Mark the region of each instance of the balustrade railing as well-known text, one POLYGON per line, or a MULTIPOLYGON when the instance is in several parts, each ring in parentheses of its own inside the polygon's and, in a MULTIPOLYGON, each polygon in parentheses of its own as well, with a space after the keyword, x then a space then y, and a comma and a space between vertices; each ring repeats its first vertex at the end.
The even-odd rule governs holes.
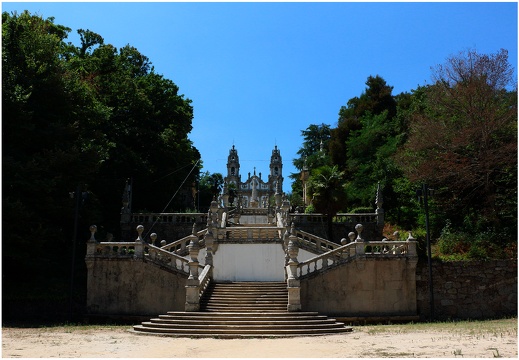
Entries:
POLYGON ((205 213, 132 213, 130 219, 130 223, 137 223, 141 224, 146 223, 162 223, 183 224, 202 223, 206 223, 208 215, 205 213))
POLYGON ((149 244, 137 242, 102 242, 94 244, 95 248, 89 255, 98 258, 142 258, 151 261, 160 265, 180 272, 185 274, 189 274, 189 268, 188 264, 189 260, 174 253, 149 244))
MULTIPOLYGON (((374 212, 375 213, 361 213, 357 214, 343 213, 336 214, 331 220, 335 223, 376 223, 378 218, 378 214, 374 212)), ((294 222, 296 225, 298 224, 313 223, 311 224, 319 223, 326 224, 327 220, 326 215, 320 214, 295 214, 291 213, 289 216, 290 222, 294 222)))
POLYGON ((98 257, 114 258, 125 257, 133 257, 135 254, 135 242, 101 242, 95 244, 95 248, 91 255, 98 257))
POLYGON ((341 246, 340 245, 325 239, 309 233, 301 230, 294 229, 293 234, 298 238, 300 246, 303 248, 320 253, 336 249, 341 246))
POLYGON ((199 297, 199 301, 209 286, 212 276, 212 265, 205 265, 199 277, 199 292, 198 290, 199 297))
POLYGON ((225 229, 225 239, 228 240, 277 240, 281 239, 284 228, 274 227, 229 227, 225 229))
POLYGON ((157 264, 183 273, 187 275, 189 274, 189 260, 172 252, 167 251, 161 248, 148 244, 144 244, 144 258, 157 264))
MULTIPOLYGON (((161 250, 162 249, 169 252, 180 254, 186 254, 187 250, 187 246, 188 246, 191 240, 192 234, 189 235, 184 237, 171 243, 161 246, 161 250)), ((208 229, 204 229, 199 231, 195 233, 201 245, 203 245, 203 240, 206 233, 208 229)))
POLYGON ((408 257, 416 256, 416 241, 367 241, 365 242, 353 242, 329 251, 302 262, 298 263, 296 274, 298 278, 304 277, 309 275, 350 261, 354 258, 359 256, 372 257, 384 257, 388 258, 395 257, 408 257))

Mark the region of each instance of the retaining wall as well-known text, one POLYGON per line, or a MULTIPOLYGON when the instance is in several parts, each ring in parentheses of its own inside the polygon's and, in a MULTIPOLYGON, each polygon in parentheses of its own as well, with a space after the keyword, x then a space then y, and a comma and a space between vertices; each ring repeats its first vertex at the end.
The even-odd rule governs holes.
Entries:
MULTIPOLYGON (((435 319, 439 320, 456 319, 479 319, 512 316, 517 316, 517 260, 495 260, 491 261, 447 262, 432 261, 432 270, 434 306, 435 319)), ((417 309, 421 319, 428 319, 430 314, 430 301, 427 259, 419 261, 416 272, 417 309)))
POLYGON ((139 259, 130 258, 108 259, 86 259, 88 273, 87 290, 87 313, 98 315, 152 315, 163 314, 169 311, 184 311, 186 298, 185 288, 187 276, 164 269, 160 269, 155 265, 139 259))
POLYGON ((378 317, 411 316, 416 315, 416 303, 415 272, 417 260, 410 258, 365 258, 356 258, 350 263, 324 271, 301 281, 301 302, 303 311, 317 311, 321 313, 338 317, 378 317))

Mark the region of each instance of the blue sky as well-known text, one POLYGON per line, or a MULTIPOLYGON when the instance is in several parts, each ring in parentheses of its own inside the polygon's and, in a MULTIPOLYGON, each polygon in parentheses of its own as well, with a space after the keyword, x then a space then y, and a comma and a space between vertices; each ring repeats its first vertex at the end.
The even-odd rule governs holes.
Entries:
POLYGON ((481 53, 494 53, 503 48, 509 50, 509 61, 517 70, 517 2, 475 2, 359 3, 340 2, 326 3, 280 3, 262 2, 258 3, 92 2, 52 3, 2 2, 2 10, 10 12, 27 10, 45 17, 55 17, 55 23, 71 27, 69 40, 79 46, 78 28, 89 29, 101 35, 105 41, 119 48, 129 43, 151 60, 156 72, 176 83, 185 97, 191 99, 194 110, 193 130, 189 137, 201 153, 205 171, 225 173, 228 152, 234 143, 238 151, 243 177, 255 167, 266 176, 272 149, 277 145, 283 158, 284 191, 290 192, 289 174, 297 171, 291 163, 302 143, 301 131, 314 124, 336 125, 340 108, 350 99, 363 93, 368 76, 381 75, 393 89, 394 96, 431 82, 431 67, 445 62, 447 57, 468 49, 475 49, 481 53))

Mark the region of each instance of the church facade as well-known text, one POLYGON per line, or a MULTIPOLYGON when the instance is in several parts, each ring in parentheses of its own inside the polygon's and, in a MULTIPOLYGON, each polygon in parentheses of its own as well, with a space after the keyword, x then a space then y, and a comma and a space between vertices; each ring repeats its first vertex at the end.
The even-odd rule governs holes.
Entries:
MULTIPOLYGON (((242 208, 267 208, 269 203, 269 199, 277 192, 281 193, 283 181, 282 170, 283 166, 282 159, 280 152, 276 145, 272 151, 269 168, 269 173, 266 179, 262 179, 262 172, 256 173, 256 168, 254 168, 253 175, 249 171, 246 179, 242 182, 238 152, 234 145, 233 145, 229 152, 227 164, 227 175, 224 179, 224 193, 231 193, 233 190, 238 199, 242 208)), ((236 206, 236 199, 234 203, 236 206)))

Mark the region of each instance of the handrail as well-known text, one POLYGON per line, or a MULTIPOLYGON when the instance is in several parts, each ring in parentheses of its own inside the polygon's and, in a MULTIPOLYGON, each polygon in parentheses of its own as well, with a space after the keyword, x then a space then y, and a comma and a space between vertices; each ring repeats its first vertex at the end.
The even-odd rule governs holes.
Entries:
MULTIPOLYGON (((184 237, 180 239, 160 247, 162 249, 166 251, 168 251, 172 253, 182 253, 187 250, 187 246, 188 246, 191 240, 192 234, 189 235, 184 237)), ((196 232, 196 235, 199 241, 202 241, 207 231, 207 228, 206 228, 196 232)))
POLYGON ((144 258, 153 262, 159 265, 164 266, 171 269, 179 271, 187 275, 189 274, 189 261, 188 259, 150 244, 144 244, 144 258))
POLYGON ((129 223, 190 223, 207 223, 207 213, 132 213, 130 219, 129 223))
POLYGON ((104 258, 142 258, 153 262, 159 265, 182 273, 188 275, 189 273, 189 260, 172 252, 167 251, 153 245, 139 242, 101 242, 99 243, 95 243, 95 248, 93 253, 89 257, 104 258))
POLYGON ((342 245, 335 243, 323 238, 301 230, 294 229, 294 234, 298 239, 305 249, 317 251, 319 253, 320 253, 336 249, 342 245))
POLYGON ((271 240, 273 239, 278 240, 282 238, 284 228, 274 226, 270 226, 266 227, 264 226, 252 227, 246 226, 248 227, 229 227, 225 229, 225 235, 224 240, 271 240))
POLYGON ((199 300, 203 295, 209 286, 212 276, 212 265, 206 264, 199 277, 199 300))
POLYGON ((359 256, 374 257, 384 257, 388 258, 401 257, 412 257, 416 256, 416 241, 366 241, 364 242, 353 242, 329 251, 302 262, 298 263, 296 274, 298 278, 307 276, 313 273, 331 268, 340 264, 345 263, 359 256))
MULTIPOLYGON (((335 223, 368 223, 377 222, 378 214, 375 212, 371 213, 339 213, 333 216, 332 221, 335 223)), ((326 223, 327 216, 323 214, 319 213, 311 213, 307 214, 301 213, 289 213, 290 222, 301 223, 303 222, 308 223, 326 223)))

